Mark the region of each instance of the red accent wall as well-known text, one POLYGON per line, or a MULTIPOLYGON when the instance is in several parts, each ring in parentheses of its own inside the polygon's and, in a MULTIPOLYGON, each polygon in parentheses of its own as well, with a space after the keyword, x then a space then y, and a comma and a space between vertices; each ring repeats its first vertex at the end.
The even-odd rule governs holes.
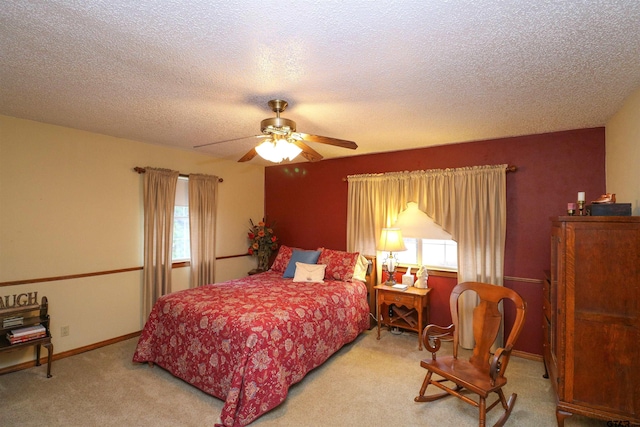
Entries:
MULTIPOLYGON (((507 174, 507 228, 504 275, 533 281, 506 280, 504 285, 517 290, 527 302, 528 310, 525 328, 516 346, 518 350, 542 355, 541 313, 542 309, 541 284, 544 269, 549 269, 549 249, 550 217, 565 214, 567 203, 576 201, 578 191, 586 191, 587 203, 605 192, 605 128, 592 128, 568 131, 482 141, 325 160, 318 162, 270 166, 265 169, 265 212, 267 220, 275 224, 276 231, 282 243, 292 246, 307 248, 324 247, 341 250, 346 248, 347 182, 343 179, 353 174, 448 168, 506 163, 517 166, 517 172, 507 174)), ((432 321, 446 319, 448 310, 447 299, 451 284, 438 283, 438 292, 434 289, 432 302, 432 321)))

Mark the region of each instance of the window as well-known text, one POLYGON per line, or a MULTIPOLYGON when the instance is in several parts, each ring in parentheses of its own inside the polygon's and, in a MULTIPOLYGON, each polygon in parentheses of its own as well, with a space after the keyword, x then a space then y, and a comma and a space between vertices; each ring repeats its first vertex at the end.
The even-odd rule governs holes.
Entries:
POLYGON ((414 266, 421 265, 425 265, 433 269, 457 270, 457 244, 454 240, 438 239, 408 238, 403 238, 407 250, 395 253, 400 264, 414 266))
POLYGON ((419 210, 416 203, 411 202, 403 212, 401 212, 394 226, 401 228, 405 245, 408 250, 394 253, 400 264, 411 266, 425 265, 432 269, 457 270, 457 243, 439 226, 423 212, 419 210))
POLYGON ((179 177, 176 189, 176 199, 174 209, 173 236, 172 257, 172 262, 181 261, 186 261, 190 260, 190 239, 189 218, 188 195, 188 178, 179 177))

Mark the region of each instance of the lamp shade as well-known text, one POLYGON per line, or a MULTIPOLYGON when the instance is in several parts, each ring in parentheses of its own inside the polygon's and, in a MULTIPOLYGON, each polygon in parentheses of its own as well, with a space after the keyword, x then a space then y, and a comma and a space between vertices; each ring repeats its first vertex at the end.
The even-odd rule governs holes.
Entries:
POLYGON ((403 240, 401 230, 400 228, 383 228, 382 230, 380 239, 376 250, 382 251, 395 252, 402 251, 406 250, 403 240))

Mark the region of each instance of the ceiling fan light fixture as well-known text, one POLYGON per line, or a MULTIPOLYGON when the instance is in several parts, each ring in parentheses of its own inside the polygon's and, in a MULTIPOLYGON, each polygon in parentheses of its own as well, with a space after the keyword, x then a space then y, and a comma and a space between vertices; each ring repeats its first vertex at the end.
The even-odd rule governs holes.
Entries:
POLYGON ((248 137, 235 138, 194 146, 198 148, 224 142, 228 142, 251 138, 257 138, 263 140, 264 142, 248 151, 238 162, 250 161, 257 155, 270 162, 279 163, 285 159, 292 160, 301 154, 306 160, 314 162, 323 159, 322 155, 305 143, 309 142, 332 145, 344 148, 357 149, 357 144, 351 141, 297 132, 295 121, 279 116, 287 107, 288 103, 283 100, 275 99, 268 102, 269 107, 276 113, 276 117, 267 118, 261 121, 261 134, 248 137))
POLYGON ((255 148, 256 152, 264 159, 275 163, 279 163, 286 159, 288 160, 292 160, 302 152, 301 148, 283 138, 278 138, 274 139, 270 139, 266 140, 255 148))

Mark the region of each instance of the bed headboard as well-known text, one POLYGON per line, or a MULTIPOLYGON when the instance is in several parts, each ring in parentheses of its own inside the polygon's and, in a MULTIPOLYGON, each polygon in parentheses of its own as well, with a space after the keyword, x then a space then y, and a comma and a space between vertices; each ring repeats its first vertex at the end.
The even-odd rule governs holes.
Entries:
POLYGON ((366 276, 366 282, 368 294, 368 299, 370 311, 374 319, 376 316, 376 296, 374 286, 378 285, 377 284, 377 273, 376 256, 365 255, 365 257, 368 261, 369 265, 366 276))

